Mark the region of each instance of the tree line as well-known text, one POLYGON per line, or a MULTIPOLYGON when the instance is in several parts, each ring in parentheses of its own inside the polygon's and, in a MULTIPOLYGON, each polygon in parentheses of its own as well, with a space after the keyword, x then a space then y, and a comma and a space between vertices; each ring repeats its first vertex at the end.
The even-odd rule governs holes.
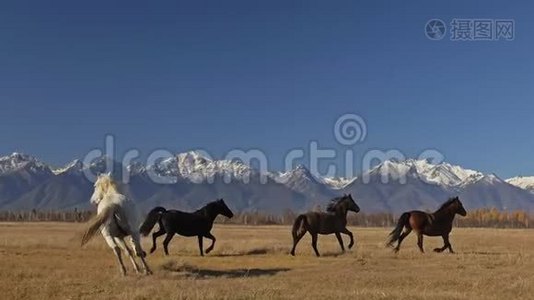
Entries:
MULTIPOLYGON (((471 210, 466 217, 457 217, 454 222, 455 226, 462 227, 516 228, 529 228, 534 227, 534 215, 528 213, 524 211, 500 211, 493 208, 489 209, 485 208, 483 209, 471 210)), ((77 222, 81 223, 86 222, 96 213, 94 211, 80 210, 75 209, 67 211, 36 210, 26 211, 0 211, 0 222, 77 222)), ((216 221, 217 223, 247 225, 291 225, 298 214, 291 211, 287 211, 280 214, 272 214, 260 212, 246 212, 236 213, 233 219, 229 219, 219 217, 216 221)), ((396 224, 399 214, 384 213, 360 213, 356 214, 349 214, 348 219, 349 225, 353 226, 368 227, 392 227, 396 224)))

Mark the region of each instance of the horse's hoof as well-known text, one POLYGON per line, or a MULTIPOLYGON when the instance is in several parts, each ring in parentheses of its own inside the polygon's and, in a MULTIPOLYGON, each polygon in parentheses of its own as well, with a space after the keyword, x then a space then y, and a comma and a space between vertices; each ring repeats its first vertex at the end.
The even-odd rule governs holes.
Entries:
POLYGON ((441 253, 443 251, 439 248, 436 248, 432 250, 437 253, 441 253))

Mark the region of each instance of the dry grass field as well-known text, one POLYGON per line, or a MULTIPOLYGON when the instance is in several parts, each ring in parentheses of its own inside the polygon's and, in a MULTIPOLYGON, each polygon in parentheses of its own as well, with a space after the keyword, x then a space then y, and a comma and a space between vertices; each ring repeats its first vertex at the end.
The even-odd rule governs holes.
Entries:
MULTIPOLYGON (((170 245, 170 257, 164 257, 161 248, 147 258, 155 274, 148 277, 136 275, 129 264, 129 276, 122 278, 119 274, 112 252, 99 235, 83 249, 79 247, 79 233, 84 229, 82 224, 38 223, 0 223, 0 289, 2 299, 241 299, 311 298, 332 299, 342 298, 371 299, 534 299, 534 230, 474 229, 455 229, 450 240, 458 254, 437 254, 430 251, 442 243, 440 238, 425 238, 426 255, 419 254, 415 244, 415 235, 408 238, 397 256, 383 246, 388 229, 351 228, 357 238, 356 248, 340 256, 335 236, 320 236, 319 249, 324 256, 320 258, 313 257, 309 235, 301 241, 295 258, 287 254, 291 243, 289 227, 279 226, 252 227, 215 225, 214 234, 218 239, 215 251, 204 257, 199 257, 195 238, 176 237, 170 245)), ((144 246, 147 250, 149 239, 144 239, 144 246)))

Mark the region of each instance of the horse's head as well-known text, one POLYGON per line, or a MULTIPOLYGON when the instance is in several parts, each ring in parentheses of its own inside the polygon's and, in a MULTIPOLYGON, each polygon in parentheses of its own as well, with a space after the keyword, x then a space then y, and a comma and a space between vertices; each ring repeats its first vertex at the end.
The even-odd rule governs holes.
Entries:
POLYGON ((222 198, 216 201, 216 202, 219 213, 228 218, 231 218, 235 215, 233 213, 228 207, 222 198))
POLYGON ((350 210, 356 213, 358 213, 360 210, 359 206, 356 203, 353 199, 351 194, 345 194, 344 197, 346 200, 348 204, 348 210, 350 210))
POLYGON ((99 175, 94 185, 94 191, 91 197, 90 202, 93 204, 98 205, 105 197, 110 191, 117 191, 117 184, 113 180, 110 173, 106 173, 108 174, 103 174, 99 175))
POLYGON ((459 197, 455 197, 454 199, 453 197, 453 203, 451 203, 455 206, 456 212, 456 213, 462 216, 466 216, 467 214, 467 213, 460 200, 459 197))

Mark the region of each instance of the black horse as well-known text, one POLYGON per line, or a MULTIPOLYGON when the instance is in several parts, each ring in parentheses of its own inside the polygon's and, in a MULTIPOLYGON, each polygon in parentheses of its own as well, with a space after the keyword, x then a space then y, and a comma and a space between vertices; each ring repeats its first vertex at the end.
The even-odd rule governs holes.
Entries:
POLYGON ((444 246, 440 248, 435 248, 434 252, 443 252, 447 247, 450 253, 454 253, 449 240, 449 235, 452 229, 453 222, 456 214, 466 216, 467 213, 463 205, 458 197, 454 197, 445 202, 438 210, 433 213, 428 213, 421 211, 412 211, 403 213, 399 219, 396 228, 390 233, 387 245, 393 247, 394 242, 398 242, 394 249, 395 253, 399 251, 402 241, 414 230, 417 235, 417 244, 421 252, 424 253, 423 242, 423 235, 432 236, 441 236, 444 242, 444 246))
POLYGON ((216 239, 210 232, 212 228, 215 218, 220 214, 228 218, 233 218, 233 212, 228 208, 223 199, 219 199, 208 204, 193 213, 184 212, 176 210, 167 210, 162 207, 156 207, 150 211, 140 229, 140 233, 144 236, 148 235, 157 222, 159 225, 159 230, 152 235, 153 241, 153 245, 150 251, 152 254, 156 249, 156 239, 160 236, 167 234, 163 242, 165 255, 168 255, 168 245, 175 234, 186 236, 197 236, 200 250, 200 255, 204 256, 203 247, 203 237, 210 239, 213 243, 206 249, 206 253, 212 252, 216 239))
POLYGON ((308 231, 312 237, 312 246, 315 252, 316 256, 320 256, 317 247, 317 242, 318 234, 335 234, 342 250, 344 253, 345 250, 341 236, 341 233, 348 235, 350 238, 349 249, 351 249, 354 244, 353 234, 346 228, 347 222, 347 215, 348 211, 352 211, 358 213, 360 209, 350 194, 344 196, 332 199, 331 203, 327 206, 327 212, 309 212, 298 216, 295 221, 292 229, 293 241, 293 247, 291 251, 291 255, 295 256, 295 250, 298 243, 308 231))

